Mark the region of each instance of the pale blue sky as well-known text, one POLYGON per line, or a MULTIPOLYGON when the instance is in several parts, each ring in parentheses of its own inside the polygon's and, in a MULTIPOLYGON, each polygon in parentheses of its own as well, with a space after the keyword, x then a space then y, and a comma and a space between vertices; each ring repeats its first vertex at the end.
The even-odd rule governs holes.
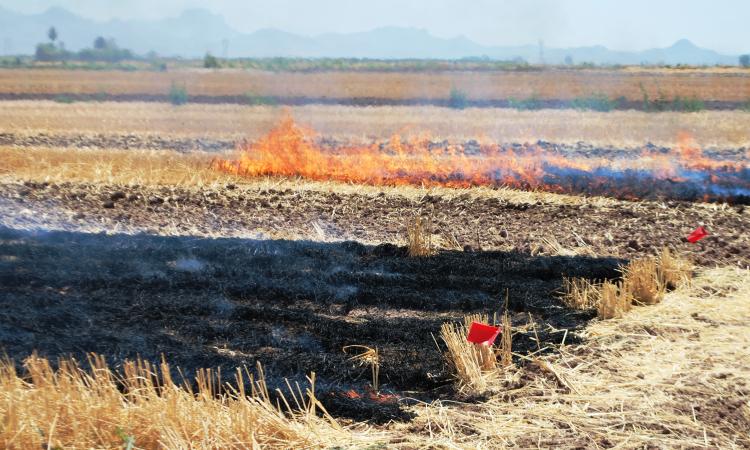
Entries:
POLYGON ((535 44, 542 38, 549 47, 601 45, 620 50, 636 50, 667 46, 682 38, 687 38, 700 46, 731 54, 750 52, 750 0, 190 0, 0 0, 0 6, 22 12, 40 12, 52 6, 61 6, 83 16, 101 20, 116 18, 158 18, 177 15, 186 8, 204 8, 223 15, 233 28, 247 32, 262 28, 273 28, 308 35, 330 32, 366 31, 381 26, 406 26, 426 29, 435 35, 442 37, 466 36, 482 44, 491 45, 535 44))

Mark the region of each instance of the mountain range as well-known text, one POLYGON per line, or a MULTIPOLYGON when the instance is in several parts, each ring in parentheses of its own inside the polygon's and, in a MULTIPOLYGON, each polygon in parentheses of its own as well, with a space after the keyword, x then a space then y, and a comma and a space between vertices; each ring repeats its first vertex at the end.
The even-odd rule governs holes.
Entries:
POLYGON ((330 33, 313 36, 303 36, 275 29, 261 29, 251 33, 242 33, 230 27, 222 16, 200 9, 189 9, 176 17, 157 20, 113 20, 101 22, 82 17, 56 6, 40 14, 22 14, 0 7, 0 54, 33 54, 36 44, 46 41, 48 27, 55 26, 61 41, 69 51, 91 46, 96 37, 114 38, 120 46, 142 55, 152 51, 164 56, 201 57, 208 52, 218 56, 241 57, 345 57, 391 59, 419 58, 424 59, 455 59, 475 57, 503 60, 521 59, 533 63, 543 62, 562 65, 568 59, 576 63, 613 64, 652 64, 737 65, 738 55, 724 55, 711 50, 698 47, 684 38, 670 47, 631 52, 610 50, 602 46, 566 48, 544 48, 542 53, 538 45, 514 46, 488 46, 479 44, 463 36, 447 39, 437 37, 422 29, 397 27, 385 27, 363 32, 349 33, 330 33))

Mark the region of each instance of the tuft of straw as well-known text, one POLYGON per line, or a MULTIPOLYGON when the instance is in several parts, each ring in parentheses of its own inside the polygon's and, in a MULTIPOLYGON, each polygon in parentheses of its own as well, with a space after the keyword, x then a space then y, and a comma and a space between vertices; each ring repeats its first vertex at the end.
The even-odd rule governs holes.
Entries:
POLYGON ((600 298, 597 310, 597 314, 599 318, 604 319, 621 318, 625 313, 631 309, 632 301, 632 297, 629 289, 626 283, 622 282, 614 283, 606 281, 599 287, 600 298))
POLYGON ((502 318, 502 328, 500 348, 500 365, 504 370, 512 366, 512 327, 510 318, 508 314, 507 305, 502 318))
POLYGON ((563 277, 563 288, 561 298, 564 304, 571 309, 582 310, 595 309, 600 302, 601 294, 601 286, 587 279, 578 277, 571 278, 563 277))
POLYGON ((660 278, 658 264, 657 260, 652 257, 632 260, 623 270, 623 280, 635 302, 641 304, 652 305, 660 302, 663 298, 665 292, 665 288, 660 278))
POLYGON ((689 284, 692 278, 692 273, 694 269, 693 265, 689 260, 673 255, 668 247, 664 247, 658 259, 658 275, 665 289, 669 290, 673 290, 682 285, 689 284))
POLYGON ((375 393, 379 392, 379 379, 380 357, 377 348, 374 349, 370 347, 362 345, 348 345, 343 348, 344 353, 349 349, 355 348, 361 350, 361 352, 349 358, 350 361, 356 362, 362 365, 368 365, 371 367, 372 377, 372 388, 375 393))
POLYGON ((619 318, 630 309, 631 303, 646 305, 652 305, 660 302, 663 298, 666 291, 674 289, 691 281, 693 267, 690 262, 682 258, 675 256, 665 247, 658 258, 650 257, 634 260, 621 269, 623 276, 622 282, 618 283, 607 281, 603 283, 595 283, 583 278, 563 278, 563 286, 560 298, 567 307, 580 310, 596 309, 601 319, 619 318))
POLYGON ((420 216, 416 216, 411 222, 407 224, 407 230, 408 252, 409 256, 414 257, 423 257, 433 254, 432 239, 430 231, 428 230, 429 226, 420 216))
MULTIPOLYGON (((543 249, 546 254, 553 256, 587 256, 596 257, 597 255, 591 246, 584 241, 581 237, 574 233, 577 246, 573 248, 568 248, 564 246, 553 236, 549 237, 545 237, 541 239, 543 249)), ((532 254, 537 254, 541 253, 541 249, 538 247, 532 250, 532 254)))
POLYGON ((257 377, 246 369, 237 369, 234 384, 222 385, 220 371, 202 370, 198 372, 195 391, 188 384, 178 385, 171 379, 169 365, 164 361, 158 366, 143 360, 125 362, 121 372, 111 370, 102 356, 90 355, 87 370, 71 359, 60 360, 55 370, 47 359, 33 355, 24 361, 25 376, 19 376, 12 361, 0 361, 0 447, 10 449, 51 448, 220 448, 224 449, 265 448, 321 448, 352 441, 353 436, 328 415, 314 394, 315 374, 308 377, 310 387, 304 390, 297 385, 297 392, 290 391, 295 407, 290 406, 280 391, 278 396, 285 406, 278 406, 270 397, 261 366, 257 368, 257 377))
POLYGON ((446 359, 453 370, 461 391, 466 393, 479 394, 488 391, 492 386, 492 381, 499 375, 499 368, 496 355, 492 346, 474 344, 467 340, 468 331, 471 323, 476 322, 488 323, 488 315, 475 314, 464 317, 462 323, 444 323, 441 327, 441 337, 447 348, 446 359))

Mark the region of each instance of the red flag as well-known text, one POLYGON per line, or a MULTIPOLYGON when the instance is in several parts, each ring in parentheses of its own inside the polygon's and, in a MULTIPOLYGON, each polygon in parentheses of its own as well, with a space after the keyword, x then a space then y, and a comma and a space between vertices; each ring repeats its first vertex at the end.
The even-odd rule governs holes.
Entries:
POLYGON ((694 230, 687 238, 687 241, 691 243, 695 243, 701 239, 707 236, 708 234, 707 230, 702 226, 700 226, 694 230))
POLYGON ((492 345, 501 331, 501 327, 497 327, 472 321, 467 338, 468 341, 477 344, 481 344, 492 345))

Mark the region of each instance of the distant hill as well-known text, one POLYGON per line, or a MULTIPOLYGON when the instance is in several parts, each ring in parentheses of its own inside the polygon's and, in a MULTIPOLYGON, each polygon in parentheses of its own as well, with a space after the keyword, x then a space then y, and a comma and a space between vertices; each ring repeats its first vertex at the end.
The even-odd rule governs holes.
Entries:
MULTIPOLYGON (((483 57, 499 60, 509 60, 520 58, 532 63, 539 62, 539 47, 535 45, 509 47, 480 45, 463 36, 447 39, 436 37, 425 30, 410 28, 386 27, 358 33, 331 33, 308 37, 273 29, 264 29, 249 33, 241 33, 231 28, 221 16, 202 9, 188 9, 177 17, 158 20, 115 20, 100 22, 80 17, 64 9, 56 7, 39 14, 24 15, 0 7, 0 53, 5 54, 32 54, 36 44, 45 40, 47 29, 54 25, 68 50, 77 50, 90 46, 96 36, 112 37, 122 46, 142 55, 152 50, 164 56, 202 57, 207 51, 222 57, 226 42, 229 57, 349 57, 395 59, 402 58, 455 59, 469 57, 483 57)), ((723 55, 711 50, 699 48, 684 38, 668 48, 631 52, 614 51, 601 46, 570 48, 544 48, 544 62, 561 65, 569 57, 576 63, 588 62, 598 64, 649 64, 736 65, 739 58, 735 55, 723 55)))

